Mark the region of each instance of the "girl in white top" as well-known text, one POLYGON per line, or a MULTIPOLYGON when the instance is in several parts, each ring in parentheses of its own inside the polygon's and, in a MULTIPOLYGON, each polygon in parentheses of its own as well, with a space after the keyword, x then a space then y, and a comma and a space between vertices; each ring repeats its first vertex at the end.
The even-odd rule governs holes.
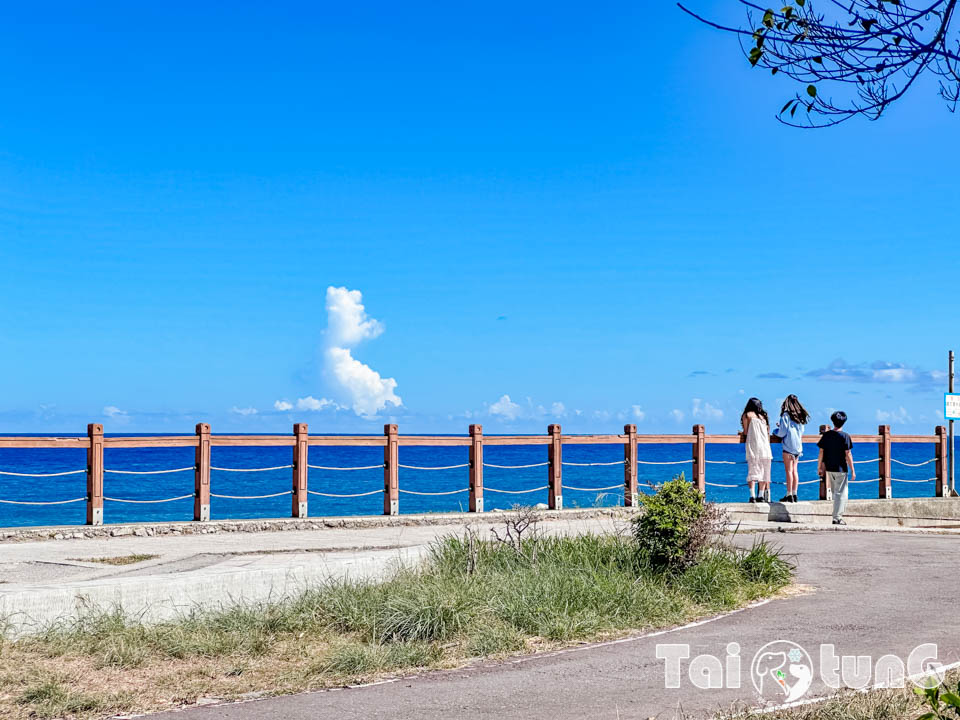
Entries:
POLYGON ((749 502, 770 502, 770 492, 772 452, 770 445, 769 423, 767 414, 758 398, 749 398, 741 417, 741 424, 745 435, 746 459, 748 465, 747 482, 750 494, 749 502), (756 485, 756 496, 754 493, 756 485))

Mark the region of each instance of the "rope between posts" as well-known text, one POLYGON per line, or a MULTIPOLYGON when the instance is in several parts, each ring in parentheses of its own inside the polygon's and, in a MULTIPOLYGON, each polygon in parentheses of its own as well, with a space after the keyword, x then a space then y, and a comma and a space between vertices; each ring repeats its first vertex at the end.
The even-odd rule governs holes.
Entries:
POLYGON ((353 471, 360 470, 381 469, 385 466, 381 462, 381 464, 366 466, 346 467, 324 466, 308 464, 308 468, 314 469, 334 471, 353 471))
POLYGON ((611 462, 605 462, 583 463, 561 461, 561 465, 570 466, 586 467, 597 466, 608 466, 621 465, 625 462, 622 460, 611 462))
POLYGON ((892 481, 896 482, 911 483, 926 483, 935 481, 938 478, 932 478, 921 480, 912 480, 896 478, 892 478, 892 481))
POLYGON ((705 460, 705 464, 720 464, 733 465, 746 464, 746 461, 727 461, 709 460, 705 460))
POLYGON ((602 491, 615 489, 619 489, 623 488, 623 483, 605 487, 585 488, 577 487, 569 485, 564 485, 563 488, 571 490, 589 492, 602 491))
POLYGON ((77 470, 53 473, 20 473, 8 471, 0 471, 0 475, 7 475, 19 477, 53 477, 77 474, 86 473, 86 468, 81 470, 77 470))
POLYGON ((108 497, 104 496, 104 500, 123 503, 138 504, 153 504, 171 502, 196 497, 193 493, 166 499, 146 500, 126 499, 108 497))
POLYGON ((854 461, 854 464, 860 464, 877 462, 879 461, 879 457, 877 458, 866 460, 862 460, 854 461))
POLYGON ((259 472, 280 470, 293 468, 292 464, 286 465, 273 467, 255 468, 231 468, 211 466, 211 470, 234 472, 259 472))
POLYGON ((1 504, 20 505, 42 506, 51 505, 60 505, 86 501, 87 497, 82 497, 74 499, 57 501, 22 501, 0 500, 1 504))
POLYGON ((818 483, 822 482, 818 479, 814 479, 816 480, 810 480, 796 483, 799 485, 804 485, 818 483))
POLYGON ((693 461, 691 458, 686 460, 672 461, 650 461, 636 460, 637 464, 652 465, 677 465, 681 464, 692 463, 693 461))
POLYGON ((398 463, 398 467, 407 469, 432 471, 433 470, 446 470, 463 468, 468 467, 468 463, 446 466, 421 466, 407 465, 398 463))
POLYGON ((341 498, 349 498, 369 496, 379 493, 384 493, 383 489, 379 489, 362 493, 350 494, 342 494, 326 493, 310 490, 306 490, 309 494, 326 497, 341 498))
POLYGON ((468 491, 468 488, 465 488, 451 491, 437 492, 427 492, 407 490, 398 488, 398 492, 408 494, 423 496, 441 496, 452 495, 468 491))
POLYGON ((848 484, 861 484, 875 482, 877 482, 881 479, 877 478, 874 478, 866 480, 848 480, 848 484))
POLYGON ((912 467, 918 467, 923 466, 936 461, 936 458, 932 458, 926 461, 919 463, 914 464, 901 461, 891 458, 891 462, 896 463, 903 466, 912 467))
POLYGON ((115 470, 113 469, 104 469, 105 473, 123 474, 130 475, 149 475, 164 474, 182 472, 196 470, 195 466, 166 470, 144 471, 115 470))
POLYGON ((484 488, 485 492, 490 492, 508 494, 520 494, 536 492, 546 490, 549 486, 543 486, 535 488, 526 490, 505 490, 488 487, 484 488))
POLYGON ((249 499, 263 499, 276 497, 293 494, 291 490, 286 491, 272 494, 249 496, 238 496, 210 493, 212 498, 213 497, 228 499, 248 500, 249 499))
POLYGON ((742 487, 746 485, 746 483, 734 484, 721 484, 709 482, 705 482, 705 485, 709 486, 727 488, 733 488, 742 487))
POLYGON ((499 465, 485 462, 482 466, 487 467, 501 469, 523 469, 530 468, 547 466, 550 462, 544 462, 525 465, 499 465))

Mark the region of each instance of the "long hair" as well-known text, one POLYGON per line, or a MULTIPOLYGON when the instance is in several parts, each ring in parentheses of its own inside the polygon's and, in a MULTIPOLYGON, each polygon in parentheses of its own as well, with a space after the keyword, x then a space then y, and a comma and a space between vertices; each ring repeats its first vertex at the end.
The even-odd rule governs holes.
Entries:
POLYGON ((769 420, 767 412, 764 409, 761 401, 755 397, 751 397, 747 402, 741 416, 741 421, 749 412, 753 412, 764 420, 769 427, 769 420))
POLYGON ((790 394, 785 399, 781 407, 781 414, 786 414, 795 422, 802 425, 807 423, 810 418, 808 411, 804 408, 795 394, 790 394))

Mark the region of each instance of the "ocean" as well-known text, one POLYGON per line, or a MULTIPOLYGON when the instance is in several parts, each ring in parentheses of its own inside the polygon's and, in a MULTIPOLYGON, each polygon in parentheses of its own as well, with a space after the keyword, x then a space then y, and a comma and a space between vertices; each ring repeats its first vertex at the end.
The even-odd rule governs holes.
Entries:
MULTIPOLYGON (((105 448, 105 470, 151 471, 184 468, 191 470, 159 475, 127 475, 105 472, 105 500, 104 523, 192 520, 194 448, 105 448), (170 502, 142 504, 117 500, 161 500, 185 495, 192 496, 170 502)), ((446 470, 399 469, 400 513, 465 511, 468 507, 468 471, 466 467, 446 470), (447 495, 416 495, 402 491, 429 493, 464 491, 447 495)), ((563 465, 564 507, 622 506, 623 466, 619 464, 606 466, 563 465)), ((743 445, 706 444, 707 499, 718 502, 746 501, 745 468, 744 459, 743 445)), ((517 491, 547 485, 547 466, 521 469, 484 468, 485 510, 506 509, 517 503, 532 504, 548 501, 546 489, 524 494, 495 493, 494 489, 517 491)), ((0 501, 72 500, 86 496, 86 477, 83 473, 50 478, 27 478, 0 474, 0 501)), ((0 472, 51 473, 85 469, 85 449, 0 449, 0 472)), ((690 444, 640 444, 638 451, 638 481, 641 492, 683 471, 690 478, 690 444)), ((275 494, 291 490, 291 469, 238 473, 211 469, 211 493, 239 496, 275 494)), ((0 504, 0 527, 85 524, 85 502, 48 506, 0 504)), ((323 493, 356 494, 383 489, 382 468, 352 471, 309 469, 309 489, 323 493)), ((292 449, 288 447, 213 447, 211 465, 226 468, 252 468, 290 465, 292 449)), ((211 517, 217 519, 290 517, 291 497, 285 496, 252 500, 211 498, 211 517)), ((383 496, 379 493, 350 499, 309 495, 309 516, 382 515, 383 496)), ((312 447, 309 451, 309 464, 334 467, 380 465, 384 457, 380 447, 312 447)), ((892 463, 893 497, 933 497, 935 463, 915 467, 892 463)), ((465 464, 468 459, 468 447, 399 447, 399 464, 436 467, 465 464)), ((878 498, 877 444, 854 445, 854 460, 873 460, 857 464, 858 480, 875 480, 850 486, 850 498, 878 498)), ((541 446, 484 446, 485 465, 529 465, 547 461, 547 447, 541 446)), ((623 460, 623 445, 572 445, 563 445, 563 463, 605 463, 623 460)), ((922 464, 934 457, 934 444, 892 443, 892 459, 901 463, 922 464)), ((773 500, 783 495, 783 465, 776 462, 780 449, 774 445, 773 500)), ((800 464, 800 483, 816 480, 816 462, 800 464)), ((799 486, 800 500, 818 499, 816 481, 799 486)), ((803 460, 817 459, 816 445, 806 445, 803 460)))

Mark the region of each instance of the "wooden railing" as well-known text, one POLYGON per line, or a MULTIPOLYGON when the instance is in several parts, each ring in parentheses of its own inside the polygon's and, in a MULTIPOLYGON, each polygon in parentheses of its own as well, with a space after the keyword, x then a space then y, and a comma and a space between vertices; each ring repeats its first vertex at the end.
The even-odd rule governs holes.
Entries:
MULTIPOLYGON (((691 463, 691 482, 703 492, 707 489, 706 465, 711 462, 706 456, 707 444, 736 444, 745 442, 744 434, 706 434, 703 425, 694 425, 691 434, 637 434, 635 425, 627 424, 621 434, 563 435, 559 424, 549 424, 546 435, 483 435, 481 424, 470 425, 467 436, 445 436, 399 435, 397 424, 385 424, 383 435, 334 436, 309 434, 307 423, 294 424, 292 435, 212 435, 208 423, 197 424, 194 436, 104 437, 102 424, 89 424, 86 437, 32 437, 0 436, 0 448, 62 448, 87 449, 87 497, 69 501, 14 503, 39 505, 86 501, 86 524, 102 525, 104 500, 104 449, 109 448, 195 448, 194 481, 194 521, 205 521, 210 519, 210 498, 211 448, 216 447, 291 447, 292 464, 273 469, 293 468, 290 492, 292 517, 307 518, 308 506, 309 447, 383 447, 384 514, 393 515, 399 513, 399 447, 469 447, 469 461, 460 467, 467 469, 470 512, 482 512, 484 496, 484 446, 547 445, 547 461, 540 464, 547 468, 547 502, 549 509, 562 509, 563 465, 580 465, 585 463, 563 463, 562 456, 563 445, 623 444, 624 506, 638 505, 638 464, 680 464, 645 461, 638 459, 639 444, 689 444, 691 448, 691 463)), ((927 462, 935 464, 935 496, 947 495, 947 435, 944 427, 937 426, 933 435, 892 435, 889 426, 881 424, 876 435, 851 435, 857 448, 876 443, 878 455, 878 498, 892 498, 891 449, 892 443, 931 443, 935 454, 927 462)), ((826 479, 820 478, 819 498, 827 499, 826 479)), ((803 443, 816 443, 821 435, 805 435, 803 443)), ((534 466, 492 466, 502 468, 534 466)), ((151 471, 131 474, 155 474, 151 471)))

